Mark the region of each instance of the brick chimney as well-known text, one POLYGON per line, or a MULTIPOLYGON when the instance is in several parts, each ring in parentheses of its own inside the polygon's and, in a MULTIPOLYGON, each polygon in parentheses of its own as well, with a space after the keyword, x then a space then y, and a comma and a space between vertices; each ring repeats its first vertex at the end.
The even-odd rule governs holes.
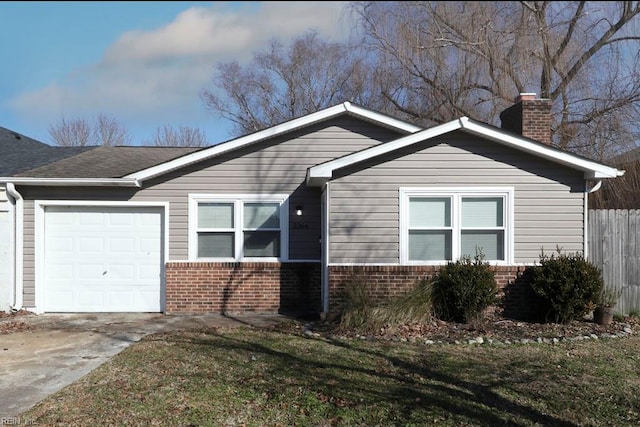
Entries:
POLYGON ((501 128, 550 145, 551 143, 551 102, 547 99, 536 99, 536 93, 521 93, 515 100, 515 104, 505 110, 500 114, 501 124, 501 128))

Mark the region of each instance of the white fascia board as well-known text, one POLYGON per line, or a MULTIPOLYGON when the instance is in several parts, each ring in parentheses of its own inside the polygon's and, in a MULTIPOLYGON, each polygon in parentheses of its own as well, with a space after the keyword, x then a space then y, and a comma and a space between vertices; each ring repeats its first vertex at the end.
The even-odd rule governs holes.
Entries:
POLYGON ((461 129, 467 132, 550 160, 583 171, 586 179, 614 178, 623 175, 624 171, 553 149, 544 145, 530 141, 525 138, 510 135, 498 129, 472 121, 466 117, 411 134, 393 141, 375 146, 325 163, 308 168, 306 181, 308 186, 322 186, 332 177, 333 171, 342 168, 379 156, 424 140, 439 136, 445 133, 461 129))
POLYGON ((111 186, 134 187, 141 187, 140 182, 138 180, 131 178, 46 178, 24 177, 0 177, 0 183, 2 182, 13 183, 14 185, 31 186, 111 186))
POLYGON ((380 113, 357 106, 345 101, 344 105, 346 110, 347 111, 357 116, 362 117, 389 127, 411 133, 417 132, 423 129, 422 127, 390 117, 380 113))
POLYGON ((461 120, 455 120, 430 128, 426 129, 398 139, 385 143, 327 162, 312 167, 307 170, 307 176, 306 181, 309 186, 321 186, 332 177, 333 171, 339 169, 382 155, 386 154, 424 140, 436 137, 462 128, 461 120))
POLYGON ((415 132, 421 128, 411 124, 345 102, 341 104, 265 129, 230 141, 221 143, 206 149, 195 152, 156 166, 125 176, 125 178, 133 178, 143 181, 200 161, 276 136, 334 117, 346 112, 378 123, 385 126, 407 132, 415 132))
POLYGON ((521 150, 565 165, 583 171, 586 178, 613 178, 624 175, 624 171, 576 156, 569 153, 562 152, 541 144, 530 141, 524 138, 506 134, 499 130, 470 120, 466 117, 459 119, 462 125, 462 129, 468 132, 521 150))

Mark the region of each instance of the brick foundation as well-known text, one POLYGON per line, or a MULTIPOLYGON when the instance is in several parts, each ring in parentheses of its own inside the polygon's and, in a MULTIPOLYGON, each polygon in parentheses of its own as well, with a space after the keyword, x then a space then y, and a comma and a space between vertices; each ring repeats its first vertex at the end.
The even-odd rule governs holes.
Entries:
MULTIPOLYGON (((436 266, 329 266, 329 284, 330 311, 339 310, 345 285, 352 280, 364 280, 374 299, 379 300, 386 298, 399 296, 412 289, 418 279, 434 277, 440 267, 436 266)), ((504 315, 517 318, 528 318, 534 314, 534 309, 531 305, 531 297, 527 287, 523 285, 521 278, 525 266, 492 266, 503 302, 502 310, 504 315)))
POLYGON ((258 262, 236 263, 201 262, 168 262, 166 266, 166 298, 165 313, 170 314, 222 313, 230 314, 247 312, 264 313, 294 313, 298 314, 315 313, 320 312, 320 263, 262 263, 258 262))

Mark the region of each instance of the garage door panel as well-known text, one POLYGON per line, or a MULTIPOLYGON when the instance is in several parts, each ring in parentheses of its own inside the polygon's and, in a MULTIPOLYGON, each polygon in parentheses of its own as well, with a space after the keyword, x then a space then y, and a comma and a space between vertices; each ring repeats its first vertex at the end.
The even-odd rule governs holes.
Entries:
POLYGON ((136 240, 132 238, 113 238, 109 240, 109 251, 117 251, 121 255, 128 254, 132 254, 136 252, 136 240))
POLYGON ((84 253, 102 253, 104 250, 104 239, 98 236, 94 237, 85 237, 78 239, 78 250, 84 253))
POLYGON ((45 208, 45 269, 44 273, 45 291, 45 312, 107 312, 128 311, 161 312, 161 269, 163 260, 162 247, 162 212, 161 208, 105 207, 69 207, 58 206, 45 208))
POLYGON ((113 226, 130 226, 136 223, 136 218, 132 216, 123 215, 115 214, 109 214, 107 218, 109 223, 113 226))
POLYGON ((84 290, 77 293, 78 305, 79 307, 86 306, 90 306, 94 305, 98 306, 102 306, 106 305, 104 299, 104 292, 100 291, 94 291, 84 290))
POLYGON ((88 226, 101 225, 105 224, 105 220, 108 215, 106 215, 102 212, 98 211, 96 212, 82 212, 75 214, 78 218, 77 223, 82 226, 88 226))
POLYGON ((74 242, 72 238, 64 237, 52 236, 48 242, 48 246, 51 251, 52 255, 61 256, 61 257, 66 256, 73 254, 74 250, 74 242))

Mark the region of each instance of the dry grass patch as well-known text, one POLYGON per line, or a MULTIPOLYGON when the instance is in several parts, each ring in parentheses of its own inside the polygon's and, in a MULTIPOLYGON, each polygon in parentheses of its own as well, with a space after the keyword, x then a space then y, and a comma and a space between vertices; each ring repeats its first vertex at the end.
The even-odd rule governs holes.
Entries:
POLYGON ((290 325, 288 330, 264 329, 205 330, 152 335, 133 345, 84 378, 43 401, 22 416, 41 425, 83 425, 262 426, 404 425, 411 426, 438 424, 448 426, 490 425, 563 426, 640 425, 640 338, 634 336, 617 340, 598 340, 550 345, 539 344, 506 346, 424 345, 383 341, 343 340, 305 335, 299 325, 290 325))

